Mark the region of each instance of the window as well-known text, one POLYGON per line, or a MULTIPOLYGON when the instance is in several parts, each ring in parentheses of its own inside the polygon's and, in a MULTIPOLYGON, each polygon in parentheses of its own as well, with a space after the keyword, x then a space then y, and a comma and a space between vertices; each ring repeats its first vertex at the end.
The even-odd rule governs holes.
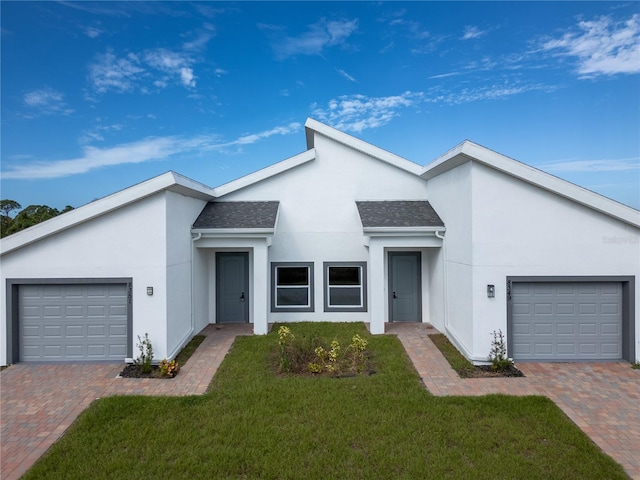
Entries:
POLYGON ((313 291, 313 263, 272 263, 272 268, 271 283, 272 293, 271 312, 278 312, 285 311, 294 312, 310 312, 314 310, 313 291))
POLYGON ((324 262, 325 311, 337 311, 344 312, 353 311, 360 312, 367 311, 366 292, 366 264, 363 262, 324 262))

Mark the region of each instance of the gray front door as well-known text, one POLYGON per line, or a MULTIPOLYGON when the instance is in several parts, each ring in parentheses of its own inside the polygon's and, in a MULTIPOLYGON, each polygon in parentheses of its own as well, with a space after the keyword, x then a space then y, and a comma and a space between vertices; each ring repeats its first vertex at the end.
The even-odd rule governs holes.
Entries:
POLYGON ((390 322, 421 322, 421 303, 422 298, 421 291, 421 252, 389 252, 389 290, 390 322))
POLYGON ((217 252, 216 257, 216 323, 247 323, 249 319, 249 277, 248 270, 249 264, 247 252, 217 252))

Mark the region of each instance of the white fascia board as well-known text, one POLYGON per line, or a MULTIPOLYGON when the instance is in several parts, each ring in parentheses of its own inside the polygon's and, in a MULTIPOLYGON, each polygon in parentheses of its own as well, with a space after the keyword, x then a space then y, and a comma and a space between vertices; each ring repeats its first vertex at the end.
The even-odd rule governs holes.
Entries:
POLYGON ((315 149, 309 149, 309 150, 274 164, 252 173, 217 187, 213 189, 214 195, 218 198, 246 187, 308 162, 315 159, 315 149))
POLYGON ((101 216, 117 209, 164 190, 170 190, 205 200, 210 200, 214 199, 211 189, 186 177, 170 172, 158 176, 87 204, 11 235, 0 240, 0 255, 6 254, 52 235, 68 229, 97 217, 101 216))
POLYGON ((216 228, 212 229, 191 229, 192 234, 198 235, 198 238, 229 237, 264 237, 272 235, 275 233, 275 228, 216 228))
POLYGON ((428 180, 469 161, 475 161, 531 184, 551 192, 636 227, 640 229, 640 211, 538 169, 469 141, 465 141, 434 160, 423 169, 422 177, 428 180))
POLYGON ((370 236, 396 236, 419 235, 423 235, 430 234, 435 236, 436 231, 437 232, 445 233, 446 229, 443 225, 439 227, 367 227, 363 228, 363 233, 370 236))
POLYGON ((348 147, 415 175, 420 176, 424 170, 422 166, 357 138, 326 125, 311 118, 308 118, 305 124, 308 149, 314 147, 313 132, 318 133, 348 147))

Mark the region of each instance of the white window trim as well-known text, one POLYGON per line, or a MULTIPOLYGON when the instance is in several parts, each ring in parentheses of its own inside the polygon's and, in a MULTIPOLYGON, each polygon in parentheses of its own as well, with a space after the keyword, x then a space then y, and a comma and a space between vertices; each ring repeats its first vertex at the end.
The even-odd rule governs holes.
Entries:
POLYGON ((314 266, 313 262, 271 262, 271 312, 314 312, 314 266), (308 277, 309 281, 307 285, 287 286, 277 286, 277 270, 281 267, 306 267, 308 270, 308 277), (308 300, 306 305, 277 305, 278 294, 279 289, 295 289, 307 288, 308 292, 307 298, 308 300))
POLYGON ((366 262, 324 262, 323 266, 324 284, 324 312, 367 312, 367 267, 366 262), (360 270, 360 285, 329 285, 329 267, 358 267, 360 270), (330 288, 360 288, 360 305, 330 305, 330 288))

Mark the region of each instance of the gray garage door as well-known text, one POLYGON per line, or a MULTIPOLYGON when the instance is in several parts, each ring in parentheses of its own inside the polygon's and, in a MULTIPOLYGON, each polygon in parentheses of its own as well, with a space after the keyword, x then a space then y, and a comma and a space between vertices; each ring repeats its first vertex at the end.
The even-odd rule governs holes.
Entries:
POLYGON ((19 361, 76 361, 99 360, 124 360, 127 352, 127 284, 51 284, 49 285, 21 285, 18 290, 19 314, 19 361))
POLYGON ((512 348, 511 354, 515 360, 548 360, 559 361, 594 360, 614 360, 622 358, 622 284, 615 282, 514 282, 511 289, 512 299, 510 324, 512 348))

